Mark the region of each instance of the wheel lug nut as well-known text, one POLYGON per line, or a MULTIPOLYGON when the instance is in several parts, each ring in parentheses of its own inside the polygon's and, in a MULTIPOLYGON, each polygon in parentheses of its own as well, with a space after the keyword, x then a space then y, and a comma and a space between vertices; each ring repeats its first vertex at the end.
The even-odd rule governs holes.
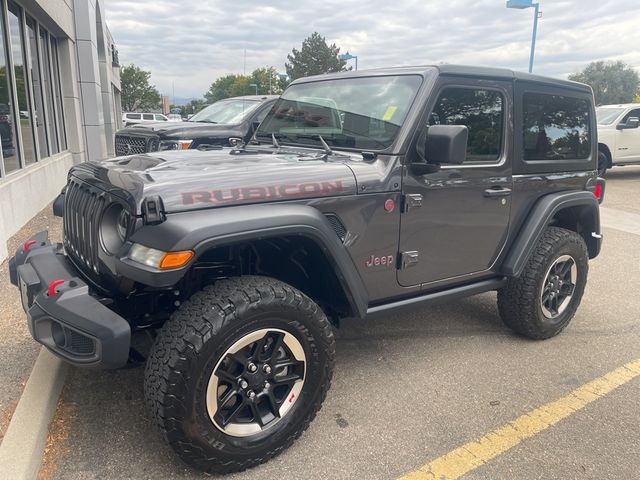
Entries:
POLYGON ((265 382, 264 384, 264 388, 267 389, 271 388, 270 387, 270 383, 269 382, 265 382))
POLYGON ((268 374, 271 373, 272 369, 271 368, 268 364, 265 364, 263 368, 263 372, 268 374))
POLYGON ((249 363, 247 367, 248 371, 253 373, 257 371, 257 366, 253 363, 249 363))
POLYGON ((242 389, 246 389, 248 386, 248 382, 246 380, 242 379, 241 378, 238 382, 240 386, 242 389))
POLYGON ((250 390, 250 391, 247 392, 247 396, 251 399, 253 400, 254 399, 256 395, 255 392, 254 392, 250 390))

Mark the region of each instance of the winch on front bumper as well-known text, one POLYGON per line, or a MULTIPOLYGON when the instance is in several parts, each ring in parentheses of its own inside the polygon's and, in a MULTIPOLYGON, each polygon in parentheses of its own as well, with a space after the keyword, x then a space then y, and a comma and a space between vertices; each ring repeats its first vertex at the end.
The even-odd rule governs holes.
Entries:
POLYGON ((109 368, 123 367, 128 361, 131 339, 131 328, 126 320, 108 308, 89 292, 89 288, 64 254, 62 244, 50 244, 47 232, 41 232, 23 244, 9 263, 10 281, 19 288, 30 331, 34 339, 68 362, 78 366, 109 368))

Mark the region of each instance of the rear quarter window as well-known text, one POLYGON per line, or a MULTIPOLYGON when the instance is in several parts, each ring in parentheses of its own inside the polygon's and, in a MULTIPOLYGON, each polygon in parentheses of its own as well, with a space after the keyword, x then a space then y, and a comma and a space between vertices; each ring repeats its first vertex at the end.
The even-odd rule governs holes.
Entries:
POLYGON ((523 97, 523 159, 528 162, 558 160, 580 160, 587 159, 591 153, 591 131, 590 106, 588 100, 569 96, 542 93, 524 92, 523 97))
POLYGON ((126 114, 126 118, 128 119, 137 120, 141 119, 141 114, 126 114))

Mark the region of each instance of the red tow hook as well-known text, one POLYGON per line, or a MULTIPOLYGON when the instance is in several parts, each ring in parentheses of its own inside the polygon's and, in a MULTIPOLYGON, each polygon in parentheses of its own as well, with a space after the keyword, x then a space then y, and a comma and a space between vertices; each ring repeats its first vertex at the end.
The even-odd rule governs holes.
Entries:
POLYGON ((29 240, 23 243, 22 249, 24 253, 28 253, 33 245, 37 243, 37 241, 35 240, 29 240))
POLYGON ((60 285, 65 283, 65 280, 62 279, 58 279, 53 281, 48 285, 47 296, 52 297, 56 295, 56 287, 60 285))

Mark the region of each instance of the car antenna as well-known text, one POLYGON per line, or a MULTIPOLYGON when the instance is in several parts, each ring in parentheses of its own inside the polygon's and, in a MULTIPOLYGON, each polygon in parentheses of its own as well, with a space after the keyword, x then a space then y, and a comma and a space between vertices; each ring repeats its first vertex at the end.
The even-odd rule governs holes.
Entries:
POLYGON ((274 133, 271 134, 272 139, 272 143, 274 148, 279 149, 280 147, 280 145, 277 140, 274 133))
POLYGON ((328 155, 332 155, 333 152, 332 151, 330 147, 323 138, 321 134, 318 134, 318 137, 324 149, 325 154, 328 155))

